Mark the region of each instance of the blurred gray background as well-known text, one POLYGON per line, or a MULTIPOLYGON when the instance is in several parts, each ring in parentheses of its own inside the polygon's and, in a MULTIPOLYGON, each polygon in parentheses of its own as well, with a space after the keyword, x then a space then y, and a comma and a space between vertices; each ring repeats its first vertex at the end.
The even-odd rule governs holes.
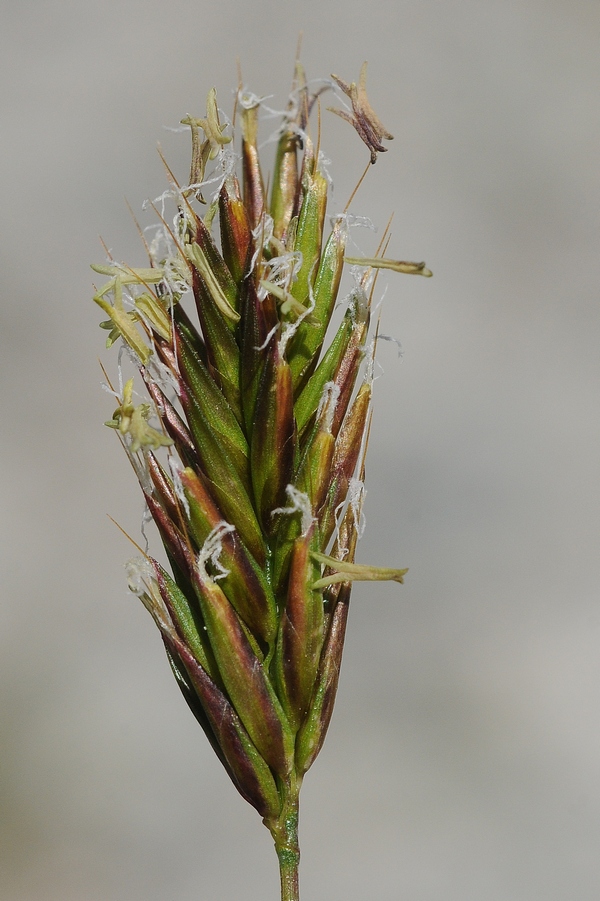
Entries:
MULTIPOLYGON (((105 513, 138 536, 142 505, 134 479, 113 435, 101 425, 114 406, 100 388, 99 355, 114 375, 117 354, 104 351, 88 262, 103 260, 100 233, 118 258, 144 265, 144 255, 123 198, 136 210, 166 187, 157 140, 182 181, 188 175, 188 135, 165 131, 187 113, 203 115, 206 92, 215 85, 223 108, 230 109, 238 56, 246 84, 281 109, 286 100, 298 32, 304 29, 303 59, 309 78, 337 73, 349 82, 368 59, 370 99, 395 140, 371 171, 352 208, 383 226, 394 210, 391 256, 428 261, 434 279, 390 278, 381 329, 402 342, 402 361, 391 343, 382 344, 368 472, 367 528, 358 559, 411 567, 405 584, 356 588, 336 713, 325 748, 305 781, 301 825, 303 899, 442 901, 597 901, 600 891, 599 337, 600 6, 596 0, 297 0, 220 1, 6 2, 2 3, 1 332, 2 398, 0 676, 0 896, 7 901, 255 901, 278 897, 278 875, 271 840, 254 811, 238 797, 180 697, 152 621, 126 589, 122 564, 132 552, 105 513)), ((336 184, 331 210, 342 209, 368 157, 349 125, 326 113, 322 142, 336 184)), ((362 251, 372 253, 378 236, 356 230, 362 251)))

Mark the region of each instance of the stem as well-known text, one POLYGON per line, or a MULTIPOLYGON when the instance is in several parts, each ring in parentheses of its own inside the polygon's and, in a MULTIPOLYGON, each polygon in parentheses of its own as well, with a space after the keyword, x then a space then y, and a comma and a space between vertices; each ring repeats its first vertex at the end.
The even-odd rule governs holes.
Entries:
POLYGON ((299 901, 299 889, 298 870, 300 858, 300 853, 298 839, 298 819, 299 803, 298 799, 300 782, 294 772, 286 783, 281 786, 284 800, 279 818, 275 822, 266 823, 273 837, 280 867, 281 901, 299 901))
POLYGON ((295 853, 295 859, 291 860, 291 853, 290 860, 284 860, 284 853, 279 852, 280 870, 281 892, 281 901, 299 901, 299 887, 298 874, 299 852, 295 853))

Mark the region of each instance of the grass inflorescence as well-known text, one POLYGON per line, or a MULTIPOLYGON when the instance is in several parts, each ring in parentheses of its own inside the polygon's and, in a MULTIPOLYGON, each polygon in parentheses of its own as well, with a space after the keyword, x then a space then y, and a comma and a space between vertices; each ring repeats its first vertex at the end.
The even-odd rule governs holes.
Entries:
MULTIPOLYGON (((182 187, 166 167, 177 214, 170 224, 159 209, 160 228, 146 247, 150 261, 144 269, 109 261, 93 269, 109 279, 93 298, 107 315, 108 346, 119 340, 138 371, 148 397, 135 404, 134 378, 115 391, 119 402, 108 425, 117 432, 133 466, 169 559, 170 572, 145 553, 129 564, 129 584, 155 619, 179 688, 237 789, 258 811, 274 837, 281 868, 282 898, 293 901, 298 895, 298 795, 303 777, 319 753, 331 718, 341 662, 352 581, 390 578, 401 582, 406 570, 381 569, 354 563, 364 491, 364 465, 370 421, 374 341, 369 344, 372 287, 379 268, 430 276, 424 264, 373 258, 346 257, 348 213, 335 216, 326 235, 326 211, 329 183, 308 125, 315 99, 298 64, 293 89, 283 120, 268 192, 257 149, 260 100, 240 88, 235 105, 241 132, 241 189, 231 123, 222 120, 214 88, 208 95, 205 118, 184 118, 192 136, 192 164, 188 183, 182 187), (339 325, 329 329, 345 264, 352 267, 353 284, 339 325)), ((332 77, 352 104, 352 111, 335 110, 353 125, 375 161, 389 135, 366 100, 366 63, 357 86, 332 77)))

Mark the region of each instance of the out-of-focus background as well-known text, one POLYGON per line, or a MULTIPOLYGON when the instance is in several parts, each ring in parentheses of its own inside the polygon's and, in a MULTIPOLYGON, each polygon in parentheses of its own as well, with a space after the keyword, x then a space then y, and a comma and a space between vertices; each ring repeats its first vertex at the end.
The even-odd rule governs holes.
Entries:
MULTIPOLYGON (((117 351, 105 352, 88 262, 104 260, 99 233, 119 259, 144 265, 144 255, 124 200, 148 223, 141 204, 166 188, 157 140, 183 182, 188 176, 189 136, 165 130, 186 114, 203 115, 206 92, 216 85, 222 107, 231 111, 238 57, 246 85, 281 110, 286 102, 298 32, 304 30, 302 57, 309 79, 336 73, 350 82, 366 58, 370 100, 395 139, 373 167, 352 208, 383 228, 395 211, 390 256, 428 261, 433 280, 393 276, 385 298, 381 329, 403 344, 382 343, 368 471, 367 528, 358 559, 411 567, 405 585, 358 586, 354 594, 337 709, 324 751, 305 781, 301 825, 304 899, 447 901, 596 901, 600 892, 599 292, 600 9, 597 0, 319 0, 236 2, 125 0, 2 3, 1 334, 2 398, 0 676, 0 896, 7 901, 184 901, 277 898, 278 875, 270 839, 253 810, 238 797, 180 696, 150 617, 126 590, 122 564, 132 551, 106 514, 137 536, 143 506, 132 474, 113 434, 103 427, 114 405, 100 387, 99 355, 114 375, 117 351)), ((342 209, 367 160, 367 152, 348 124, 324 112, 322 142, 335 183, 331 211, 342 209)), ((352 233, 364 254, 373 252, 379 236, 359 229, 352 233)))

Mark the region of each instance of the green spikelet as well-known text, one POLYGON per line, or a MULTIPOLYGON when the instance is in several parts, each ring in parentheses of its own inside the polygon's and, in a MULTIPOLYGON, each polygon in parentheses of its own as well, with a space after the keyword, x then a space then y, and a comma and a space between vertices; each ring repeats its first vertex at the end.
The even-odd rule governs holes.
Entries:
MULTIPOLYGON (((93 268, 110 279, 93 297, 107 315, 108 346, 121 339, 150 397, 137 402, 133 378, 126 381, 109 426, 117 432, 136 473, 171 566, 172 575, 150 557, 130 566, 130 585, 155 619, 181 692, 238 790, 257 810, 273 835, 280 861, 283 901, 297 901, 297 819, 299 786, 322 746, 332 713, 341 662, 351 584, 356 580, 402 579, 405 572, 355 564, 372 388, 372 364, 361 365, 368 352, 371 290, 378 268, 430 276, 424 264, 388 260, 381 256, 346 259, 348 217, 339 215, 326 227, 328 184, 307 121, 313 102, 301 67, 297 64, 293 92, 282 124, 272 178, 263 178, 258 151, 260 100, 240 92, 236 108, 241 130, 241 187, 233 170, 230 125, 221 125, 214 88, 208 95, 206 117, 182 119, 192 132, 191 185, 179 188, 170 174, 177 211, 174 232, 165 224, 163 254, 150 250, 150 267, 134 268, 112 262, 93 268), (331 325, 346 261, 356 268, 341 322, 331 325), (200 214, 204 191, 217 189, 204 219, 200 214)), ((352 101, 352 115, 337 111, 354 126, 375 160, 389 136, 366 101, 364 66, 358 86, 334 79, 352 101)))

